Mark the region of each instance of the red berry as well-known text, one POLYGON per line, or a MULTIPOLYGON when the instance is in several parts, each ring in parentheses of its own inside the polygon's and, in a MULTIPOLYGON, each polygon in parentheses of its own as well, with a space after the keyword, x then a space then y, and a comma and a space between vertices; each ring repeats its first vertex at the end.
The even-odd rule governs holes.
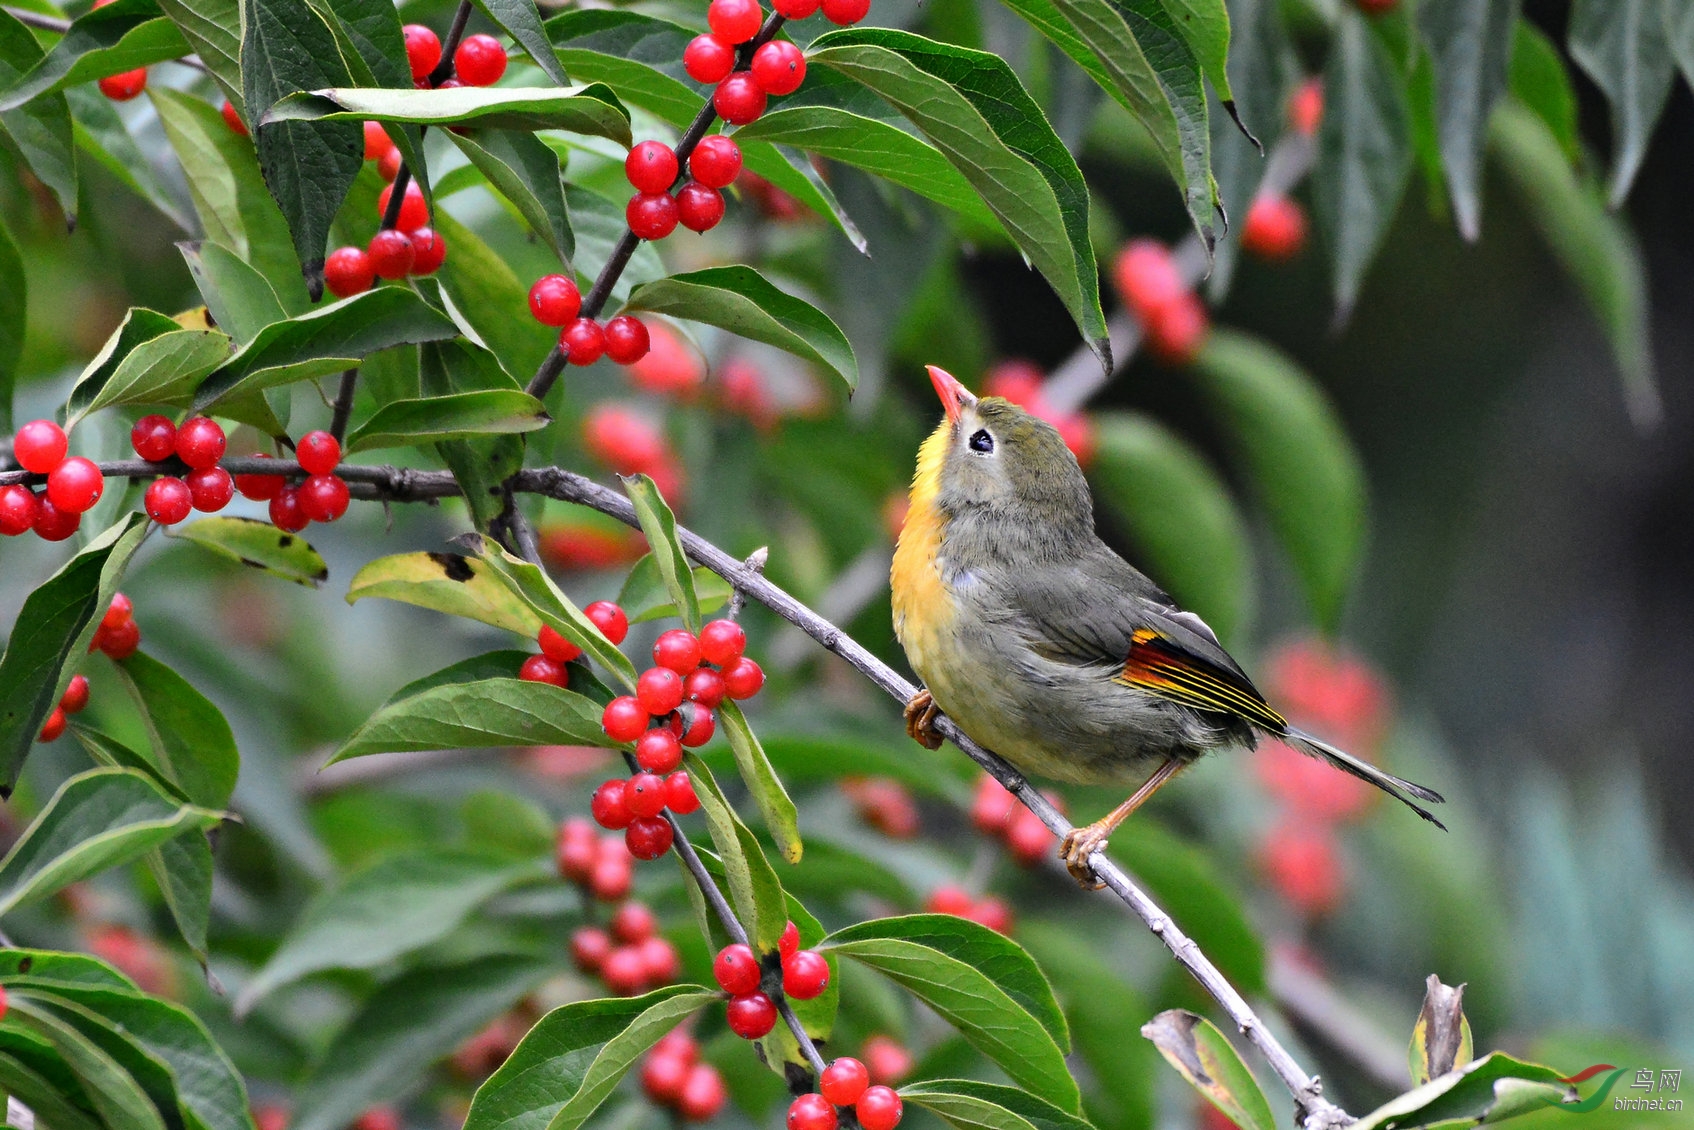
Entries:
POLYGON ((801 950, 782 962, 784 993, 794 999, 809 1000, 819 996, 827 987, 830 977, 830 971, 826 960, 821 954, 811 950, 801 950))
POLYGON ((430 276, 441 267, 447 256, 446 242, 440 233, 429 227, 420 227, 409 234, 414 248, 413 276, 430 276))
POLYGON ((1146 347, 1155 359, 1166 365, 1179 366, 1192 362, 1198 355, 1206 339, 1209 323, 1204 305, 1193 294, 1184 293, 1180 298, 1161 309, 1146 324, 1146 347))
POLYGON ((132 620, 127 620, 121 624, 114 627, 105 627, 98 633, 100 650, 110 658, 116 660, 126 659, 136 651, 139 646, 141 635, 139 626, 132 620))
POLYGON ((683 681, 684 694, 686 699, 709 709, 714 709, 719 706, 726 694, 726 688, 721 674, 709 668, 700 668, 689 674, 683 681))
POLYGON ((773 9, 789 20, 803 20, 815 14, 819 6, 819 0, 773 0, 773 9))
POLYGON ((764 684, 765 676, 759 664, 749 657, 743 656, 724 668, 722 673, 728 697, 734 700, 743 700, 756 696, 764 684))
POLYGON ((777 1018, 777 1010, 768 996, 761 992, 753 992, 735 998, 729 1002, 726 1008, 726 1019, 729 1027, 736 1035, 749 1040, 760 1039, 774 1028, 777 1018))
POLYGON ((1032 866, 1040 862, 1052 849, 1054 835, 1033 812, 1020 806, 1014 810, 1004 833, 1007 847, 1016 860, 1025 866, 1032 866))
POLYGON ((62 735, 67 725, 67 719, 66 712, 60 707, 55 707, 44 723, 38 737, 38 742, 47 743, 55 741, 62 735))
POLYGON ((855 1103, 869 1084, 869 1075, 865 1065, 858 1060, 850 1057, 840 1057, 831 1062, 819 1078, 819 1091, 824 1098, 837 1106, 849 1106, 855 1103))
POLYGON ((583 422, 583 442, 595 456, 622 473, 645 473, 664 463, 668 454, 664 437, 648 419, 621 406, 603 403, 594 408, 583 422))
POLYGON ((704 624, 699 636, 700 653, 705 662, 726 667, 742 656, 746 645, 746 635, 744 630, 735 620, 719 619, 704 624))
POLYGON ((806 71, 805 57, 798 46, 787 40, 773 40, 760 46, 754 55, 751 64, 751 73, 761 89, 770 95, 786 95, 798 89, 803 82, 806 71))
MULTIPOLYGON (((396 224, 397 230, 408 234, 429 224, 428 207, 421 189, 415 181, 409 181, 404 192, 396 224)), ((390 183, 379 195, 377 210, 379 217, 386 217, 394 186, 390 183)))
POLYGON ((415 81, 424 79, 434 71, 440 62, 442 53, 441 43, 435 32, 426 26, 415 24, 405 24, 402 30, 411 74, 415 81))
POLYGON ((350 491, 345 481, 336 475, 315 475, 308 476, 299 488, 298 502, 302 513, 311 521, 323 523, 333 522, 344 516, 350 501, 350 491))
POLYGON ((712 34, 731 44, 739 44, 754 38, 760 29, 763 19, 763 12, 757 0, 711 0, 706 17, 712 34))
POLYGON ((415 250, 409 237, 402 231, 395 229, 382 229, 373 236, 367 248, 367 256, 377 276, 387 279, 397 279, 405 277, 411 270, 415 259, 415 250))
POLYGON ((700 803, 692 785, 691 779, 686 771, 680 771, 669 774, 665 781, 667 807, 676 815, 686 815, 698 810, 700 803))
POLYGON ((1009 906, 1001 899, 991 896, 975 904, 966 916, 984 926, 1004 935, 1010 935, 1013 925, 1013 915, 1009 906))
POLYGON ((367 120, 363 123, 364 145, 364 160, 369 161, 379 160, 388 150, 396 148, 380 122, 367 120))
POLYGON ((575 883, 585 883, 589 880, 598 857, 597 836, 586 840, 561 838, 556 845, 555 862, 562 877, 575 883))
POLYGON ((132 427, 131 434, 132 447, 138 456, 151 462, 157 462, 171 457, 175 451, 176 427, 168 418, 155 414, 141 417, 132 427))
POLYGON ((888 835, 898 838, 913 838, 920 831, 920 815, 910 793, 898 782, 885 777, 849 778, 842 782, 843 790, 853 801, 860 815, 867 823, 888 835))
POLYGON ((664 783, 663 778, 653 773, 639 772, 628 779, 625 792, 625 804, 635 817, 656 817, 663 809, 665 804, 664 783))
POLYGON ((671 147, 657 140, 646 140, 635 145, 628 152, 625 163, 626 178, 639 193, 646 194, 666 193, 677 178, 680 166, 675 153, 671 147))
POLYGON ((1114 275, 1117 287, 1123 300, 1143 321, 1147 321, 1162 309, 1181 299, 1189 291, 1168 248, 1157 240, 1137 239, 1126 245, 1114 263, 1114 275))
POLYGON ((758 959, 751 947, 743 943, 733 943, 720 950, 714 959, 713 966, 714 979, 724 991, 736 997, 748 995, 759 989, 762 974, 758 959))
POLYGON ((313 430, 301 437, 296 447, 296 457, 302 468, 309 475, 330 474, 341 462, 341 444, 331 433, 321 430, 313 430))
POLYGON ((97 465, 88 459, 79 456, 65 459, 47 475, 46 495, 57 509, 71 513, 80 514, 91 508, 103 494, 103 477, 97 465))
POLYGON ((54 505, 45 494, 35 496, 37 507, 32 527, 35 534, 44 540, 52 542, 63 541, 76 532, 80 525, 81 514, 62 510, 54 505))
POLYGON ((1297 202, 1283 195, 1271 193, 1258 196, 1249 207, 1242 229, 1241 243, 1244 250, 1268 261, 1279 262, 1293 258, 1303 249, 1307 233, 1306 213, 1297 202))
POLYGON ((543 654, 561 664, 577 659, 582 655, 582 649, 549 626, 543 624, 538 636, 538 642, 543 654))
POLYGON ((680 1056, 652 1054, 644 1062, 640 1077, 643 1090, 650 1100, 662 1106, 674 1106, 680 1101, 683 1087, 692 1066, 680 1056))
POLYGON ((1369 16, 1378 16, 1393 10, 1397 6, 1398 0, 1353 0, 1354 4, 1360 11, 1369 16))
POLYGON ((349 1125, 348 1130, 403 1130, 402 1123, 399 1115, 391 1106, 376 1106, 367 1109, 349 1125))
POLYGON ((704 233, 717 225, 724 217, 726 206, 721 192, 692 180, 683 186, 676 195, 679 223, 684 227, 697 233, 704 233))
POLYGON ((591 812, 595 821, 604 828, 615 830, 627 828, 633 818, 627 803, 626 790, 626 781, 622 779, 612 779, 604 782, 593 794, 591 800, 591 812))
POLYGON ((715 84, 730 74, 734 67, 735 51, 733 46, 711 35, 701 35, 694 38, 685 49, 683 56, 684 67, 688 75, 697 82, 704 84, 715 84))
POLYGON ((994 778, 985 774, 979 779, 971 810, 971 820, 978 830, 986 834, 999 835, 1006 831, 1018 806, 1016 797, 994 778))
POLYGON ((25 424, 14 433, 13 456, 23 469, 38 474, 48 474, 65 460, 68 448, 68 438, 60 425, 48 420, 36 420, 25 424))
POLYGON ((1288 123, 1295 132, 1308 137, 1315 135, 1321 123, 1324 107, 1323 87, 1321 78, 1312 77, 1305 80, 1290 97, 1287 109, 1288 123))
POLYGON ((570 364, 584 366, 592 364, 603 355, 605 346, 604 329, 592 318, 578 317, 561 331, 560 344, 570 364))
POLYGON ((779 957, 785 961, 799 952, 800 940, 799 929, 793 921, 789 920, 779 938, 779 957))
POLYGON ((642 991, 647 982, 646 968, 638 949, 632 946, 620 946, 610 951, 599 970, 608 990, 620 996, 634 995, 642 991))
POLYGON ((569 686, 569 677, 564 665, 544 655, 531 655, 521 665, 518 677, 522 680, 551 684, 563 688, 569 686))
POLYGON ((561 274, 551 274, 538 279, 532 286, 529 293, 529 302, 532 315, 546 326, 564 327, 576 319, 581 305, 581 294, 576 282, 561 274))
MULTIPOLYGON (((257 501, 268 501, 275 498, 286 485, 286 479, 283 475, 245 474, 235 476, 235 488, 246 498, 257 501)), ((271 458, 267 454, 259 453, 253 458, 271 458)))
POLYGON ((584 610, 585 615, 612 644, 621 644, 628 634, 628 618, 621 606, 609 601, 596 601, 587 606, 584 610))
POLYGON ((741 125, 749 124, 761 116, 766 108, 767 96, 748 71, 734 72, 717 85, 712 96, 713 105, 719 115, 732 124, 741 125))
POLYGON ((39 504, 33 492, 19 484, 0 487, 0 536, 18 536, 34 527, 39 509, 39 504))
POLYGON ((235 493, 233 477, 221 466, 190 471, 185 480, 191 497, 193 508, 204 513, 212 513, 221 510, 231 502, 235 493))
POLYGON ((667 774, 676 771, 683 761, 683 750, 678 737, 667 728, 659 727, 647 731, 636 742, 636 759, 641 768, 650 773, 667 774))
POLYGON ((796 1097, 791 1103, 786 1118, 788 1130, 836 1130, 838 1123, 838 1115, 833 1105, 819 1094, 807 1093, 796 1097))
POLYGON ((682 745, 693 748, 707 744, 715 734, 715 716, 712 710, 694 703, 684 703, 672 717, 669 728, 678 735, 682 745))
POLYGON ((498 81, 505 73, 508 63, 506 52, 498 40, 492 36, 478 33, 466 37, 454 52, 454 66, 457 76, 466 84, 472 86, 488 86, 498 81))
POLYGON ((637 688, 637 697, 644 709, 651 715, 656 717, 667 714, 676 709, 683 700, 683 682, 681 676, 674 671, 664 667, 653 667, 642 673, 638 679, 637 688))
POLYGON ((693 1122, 703 1122, 712 1120, 720 1113, 727 1099, 727 1093, 720 1075, 711 1064, 700 1063, 691 1067, 678 1106, 678 1111, 685 1120, 693 1122))
POLYGON ((300 508, 298 488, 286 485, 269 501, 269 517, 274 526, 285 531, 296 532, 304 529, 311 521, 300 508))
POLYGON ((230 101, 225 100, 220 107, 220 113, 227 125, 232 131, 241 136, 249 136, 250 131, 238 112, 230 101))
POLYGON ((59 704, 60 708, 67 714, 79 713, 87 706, 89 699, 89 685, 86 676, 77 673, 69 682, 59 704))
POLYGON ((901 1120, 903 1105, 898 1094, 887 1086, 876 1085, 867 1088, 855 1104, 855 1113, 862 1130, 892 1130, 901 1120))
POLYGON ((639 902, 626 902, 614 913, 610 925, 613 936, 620 941, 633 944, 653 936, 657 929, 657 919, 651 909, 639 902))
POLYGON ((701 661, 700 641, 690 632, 685 629, 671 629, 661 634, 654 644, 652 654, 655 663, 680 675, 686 674, 698 667, 701 661))
POLYGON ((385 181, 390 182, 394 181, 404 160, 403 156, 398 147, 391 144, 387 150, 377 160, 377 168, 379 176, 385 181))
POLYGON ((1345 880, 1335 834, 1329 825, 1295 817, 1288 820, 1271 831, 1261 847, 1259 862, 1272 884, 1288 902, 1309 915, 1322 915, 1334 909, 1344 896, 1345 880))
POLYGON ((730 137, 720 134, 709 134, 701 139, 689 158, 689 170, 695 181, 709 188, 723 188, 732 183, 740 173, 742 165, 742 157, 738 144, 730 137))
POLYGON ((666 1034, 655 1043, 650 1053, 654 1056, 672 1056, 681 1060, 690 1067, 699 1061, 699 1049, 694 1040, 686 1030, 680 1027, 666 1034))
POLYGON ((602 727, 614 742, 632 742, 639 738, 648 726, 649 714, 636 697, 626 695, 613 698, 603 710, 602 727))
POLYGON ((975 903, 970 894, 960 887, 948 885, 935 889, 926 901, 925 908, 929 913, 946 914, 966 918, 975 903))
POLYGON ((821 5, 824 16, 837 25, 848 26, 863 20, 868 14, 872 0, 823 0, 821 5))
POLYGON ((598 900, 606 902, 617 902, 627 897, 632 885, 633 877, 632 861, 622 841, 616 841, 620 850, 625 851, 621 859, 601 859, 596 862, 589 881, 590 892, 598 900))
POLYGON ((224 455, 227 445, 227 438, 221 426, 209 418, 198 415, 185 421, 178 429, 176 439, 176 455, 192 469, 204 469, 215 465, 224 455))
POLYGON ((369 290, 374 284, 376 274, 374 266, 365 251, 356 247, 347 246, 339 248, 327 257, 324 267, 325 284, 332 294, 339 298, 345 298, 369 290))
POLYGON ((573 961, 582 972, 589 973, 598 972, 612 949, 612 943, 606 932, 596 927, 588 926, 577 929, 571 937, 570 946, 573 961))
MULTIPOLYGON (((615 363, 622 365, 631 365, 645 357, 650 348, 650 335, 644 323, 631 315, 618 315, 607 322, 604 328, 606 356, 615 363)), ((678 202, 680 212, 681 198, 679 193, 678 202)))
POLYGON ((128 101, 140 95, 147 85, 147 71, 144 67, 100 78, 97 84, 100 91, 109 99, 115 101, 128 101))
POLYGON ((649 984, 656 986, 671 983, 680 977, 682 971, 680 957, 670 941, 660 936, 651 936, 638 943, 637 949, 642 958, 649 984))
POLYGON ((657 859, 669 850, 673 842, 674 832, 668 821, 659 816, 645 816, 633 819, 625 832, 625 844, 631 854, 642 861, 657 859))
POLYGON ((676 199, 667 192, 662 191, 655 193, 641 193, 632 197, 626 207, 626 221, 629 227, 639 238, 651 241, 666 238, 675 228, 678 221, 678 209, 676 199))

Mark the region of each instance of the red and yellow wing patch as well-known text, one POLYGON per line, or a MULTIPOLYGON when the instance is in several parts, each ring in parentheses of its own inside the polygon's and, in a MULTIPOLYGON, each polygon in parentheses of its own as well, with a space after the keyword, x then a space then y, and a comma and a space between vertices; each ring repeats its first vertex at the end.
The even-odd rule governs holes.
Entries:
POLYGON ((1264 702, 1252 687, 1227 673, 1191 658, 1152 629, 1142 628, 1133 633, 1130 651, 1120 674, 1113 678, 1116 682, 1196 709, 1234 715, 1273 733, 1285 732, 1287 721, 1264 702))

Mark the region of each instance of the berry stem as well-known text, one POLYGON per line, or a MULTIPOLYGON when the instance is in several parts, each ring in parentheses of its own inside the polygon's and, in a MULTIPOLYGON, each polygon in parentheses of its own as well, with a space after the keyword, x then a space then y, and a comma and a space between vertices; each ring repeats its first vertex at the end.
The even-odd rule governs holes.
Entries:
POLYGON ((472 8, 472 0, 461 0, 442 46, 441 60, 427 78, 431 87, 437 87, 444 81, 453 76, 455 67, 454 56, 463 36, 472 8))
POLYGON ((339 442, 344 440, 357 385, 358 367, 355 366, 344 371, 341 377, 337 395, 334 403, 330 433, 339 442))

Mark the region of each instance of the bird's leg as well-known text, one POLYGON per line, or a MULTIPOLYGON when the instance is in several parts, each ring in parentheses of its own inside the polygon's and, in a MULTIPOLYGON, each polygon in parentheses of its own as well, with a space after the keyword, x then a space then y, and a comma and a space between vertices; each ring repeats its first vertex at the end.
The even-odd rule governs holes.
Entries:
POLYGON ((935 727, 935 721, 940 712, 928 689, 920 689, 913 695, 904 708, 904 716, 909 736, 927 749, 936 750, 943 744, 944 739, 935 727))
POLYGON ((1100 889, 1104 885, 1095 875, 1089 859, 1096 851, 1105 849, 1109 837, 1118 826, 1186 765, 1186 761, 1174 757, 1167 760, 1131 796, 1100 820, 1081 828, 1074 828, 1065 836, 1058 853, 1072 876, 1086 889, 1100 889))

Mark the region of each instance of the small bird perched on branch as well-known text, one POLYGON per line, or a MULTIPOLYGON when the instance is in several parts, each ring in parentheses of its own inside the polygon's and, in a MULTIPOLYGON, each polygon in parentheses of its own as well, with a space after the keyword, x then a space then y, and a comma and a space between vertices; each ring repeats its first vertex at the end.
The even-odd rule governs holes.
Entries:
POLYGON ((1168 595, 1104 544, 1095 532, 1088 484, 1072 453, 1052 426, 1004 398, 975 396, 948 373, 932 365, 928 370, 946 416, 921 449, 891 573, 894 629, 913 667, 926 685, 905 707, 908 733, 930 749, 941 745, 933 721, 942 710, 968 735, 1030 775, 1084 784, 1142 781, 1130 797, 1099 821, 1068 834, 1059 854, 1077 881, 1097 887, 1089 861, 1118 825, 1182 769, 1211 749, 1233 744, 1252 747, 1260 734, 1280 739, 1382 789, 1437 826, 1445 826, 1415 800, 1442 802, 1439 793, 1388 773, 1291 726, 1264 699, 1199 615, 1179 608, 1168 595))

